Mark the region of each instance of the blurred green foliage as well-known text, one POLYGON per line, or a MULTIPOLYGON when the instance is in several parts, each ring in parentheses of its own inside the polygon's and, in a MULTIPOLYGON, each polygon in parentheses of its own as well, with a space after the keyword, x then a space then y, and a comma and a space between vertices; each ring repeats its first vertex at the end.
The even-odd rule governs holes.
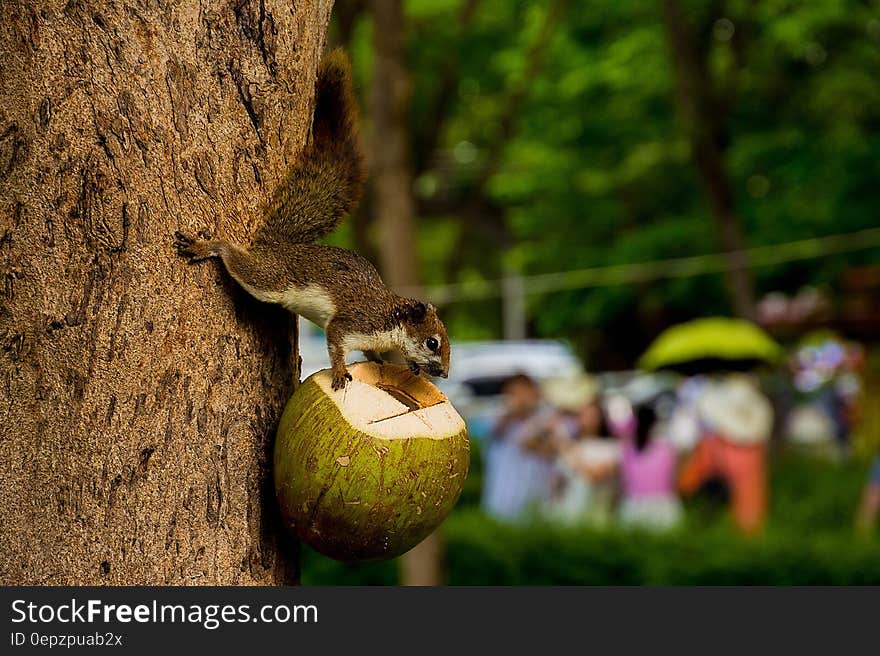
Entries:
MULTIPOLYGON (((411 111, 412 158, 419 209, 419 254, 426 283, 499 278, 510 267, 533 274, 714 253, 722 250, 695 167, 686 128, 676 105, 675 76, 659 0, 407 0, 407 55, 412 80, 411 111)), ((722 18, 709 25, 708 67, 717 93, 727 98, 725 159, 748 245, 761 246, 876 227, 880 189, 880 0, 681 0, 696 25, 711 7, 723 7, 722 18)), ((812 584, 880 584, 880 538, 854 534, 853 521, 865 475, 864 463, 835 464, 790 455, 771 462, 771 511, 764 536, 748 541, 733 531, 722 508, 701 498, 688 502, 686 524, 676 532, 660 535, 539 525, 523 527, 495 523, 479 511, 480 476, 479 451, 475 447, 472 471, 458 507, 443 527, 449 584, 812 584)), ((731 312, 720 276, 704 276, 554 293, 530 298, 531 329, 536 336, 569 338, 589 359, 588 368, 630 366, 662 327, 685 319, 731 312)), ((834 290, 845 267, 880 262, 880 248, 756 269, 757 292, 794 292, 809 284, 834 290)), ((305 549, 302 564, 304 584, 396 584, 397 563, 341 564, 305 549)), ((452 303, 443 312, 455 339, 500 337, 499 300, 452 303)), ((372 33, 368 18, 361 16, 349 42, 361 91, 368 89, 372 57, 372 33)), ((350 229, 337 238, 352 243, 350 229)))
MULTIPOLYGON (((428 283, 499 277, 506 264, 530 274, 716 252, 720 249, 676 104, 675 80, 659 2, 591 0, 571 1, 477 0, 472 16, 463 17, 464 0, 410 0, 407 4, 409 61, 413 86, 411 116, 417 194, 420 199, 420 254, 428 283), (539 42, 550 11, 560 11, 545 44, 539 42), (439 101, 447 78, 454 82, 444 104, 439 101), (421 152, 436 131, 436 149, 421 152)), ((713 23, 708 56, 713 82, 729 99, 726 158, 748 243, 754 247, 876 226, 880 171, 880 4, 875 0, 729 0, 723 3, 723 18, 713 23)), ((529 299, 533 331, 538 336, 567 337, 601 366, 629 365, 660 327, 695 316, 730 313, 720 276, 712 275, 678 280, 554 293, 529 299)), ((795 291, 806 284, 834 286, 843 267, 880 260, 876 249, 757 270, 757 291, 795 291)), ((498 300, 451 304, 445 313, 456 338, 500 336, 498 300)), ((368 84, 371 30, 365 18, 354 32, 352 48, 363 89, 368 84)), ((698 20, 712 2, 684 0, 685 10, 698 20)))
MULTIPOLYGON (((613 530, 602 531, 546 525, 510 526, 490 520, 478 508, 479 470, 469 477, 469 486, 454 513, 443 526, 449 584, 462 585, 607 584, 880 584, 880 536, 856 536, 852 525, 865 476, 865 467, 857 464, 840 464, 788 455, 772 462, 771 511, 765 535, 751 540, 739 536, 730 526, 723 508, 700 498, 687 503, 687 519, 681 530, 660 535, 613 530)), ((392 585, 397 583, 396 563, 343 564, 327 559, 306 548, 302 561, 303 583, 339 585, 392 585)))

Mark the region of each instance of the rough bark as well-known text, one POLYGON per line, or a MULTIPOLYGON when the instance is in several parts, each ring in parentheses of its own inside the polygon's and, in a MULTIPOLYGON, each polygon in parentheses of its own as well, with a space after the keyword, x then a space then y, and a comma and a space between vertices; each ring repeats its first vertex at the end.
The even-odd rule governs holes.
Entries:
POLYGON ((143 1, 5 2, 0 41, 0 273, 0 522, 0 582, 7 584, 237 584, 293 582, 298 577, 297 546, 279 535, 268 468, 270 443, 284 403, 296 381, 294 324, 285 314, 252 301, 213 263, 190 267, 172 251, 172 231, 205 229, 245 244, 254 232, 274 184, 307 138, 314 81, 333 0, 143 1))
POLYGON ((747 255, 744 251, 746 244, 741 218, 736 207, 735 194, 727 167, 726 152, 729 146, 729 135, 725 124, 728 107, 716 92, 709 66, 709 49, 713 21, 723 15, 723 3, 716 0, 709 5, 703 25, 694 28, 678 0, 663 0, 663 13, 675 71, 679 105, 690 142, 694 164, 708 202, 719 240, 727 255, 728 263, 724 276, 733 309, 739 317, 753 318, 755 303, 754 285, 747 255))

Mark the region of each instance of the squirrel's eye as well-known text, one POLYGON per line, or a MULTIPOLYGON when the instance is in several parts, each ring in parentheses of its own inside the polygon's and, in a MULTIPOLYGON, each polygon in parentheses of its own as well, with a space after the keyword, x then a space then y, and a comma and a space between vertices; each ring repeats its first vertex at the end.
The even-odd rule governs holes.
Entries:
POLYGON ((427 347, 433 352, 436 352, 439 348, 439 343, 437 339, 433 337, 431 337, 426 340, 427 347))

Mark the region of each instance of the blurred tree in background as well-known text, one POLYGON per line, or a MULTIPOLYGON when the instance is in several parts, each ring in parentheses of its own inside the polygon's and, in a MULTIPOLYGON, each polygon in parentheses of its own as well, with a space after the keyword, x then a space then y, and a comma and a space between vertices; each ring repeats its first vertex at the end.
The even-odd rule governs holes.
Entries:
MULTIPOLYGON (((880 168, 880 6, 873 0, 749 1, 644 0, 592 1, 412 0, 405 3, 405 45, 411 89, 409 108, 409 158, 415 206, 421 282, 429 284, 500 278, 512 269, 527 275, 738 250, 877 226, 880 168)), ((752 269, 735 257, 727 273, 553 292, 529 297, 529 330, 536 336, 571 338, 593 368, 627 366, 660 328, 672 322, 710 313, 749 314, 755 297, 772 290, 792 292, 807 284, 834 288, 844 267, 880 261, 880 250, 875 249, 752 269)), ((337 2, 335 38, 352 49, 362 91, 370 88, 374 54, 373 24, 362 2, 337 2)), ((501 336, 500 299, 450 302, 444 312, 456 339, 501 336)), ((341 238, 374 253, 381 224, 372 201, 341 238)))

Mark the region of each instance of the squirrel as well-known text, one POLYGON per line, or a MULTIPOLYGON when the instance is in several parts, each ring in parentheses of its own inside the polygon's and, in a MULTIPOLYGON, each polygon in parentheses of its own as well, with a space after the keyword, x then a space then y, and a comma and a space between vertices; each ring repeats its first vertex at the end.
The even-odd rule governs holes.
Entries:
POLYGON ((445 328, 433 305, 397 295, 386 286, 372 263, 350 250, 314 243, 320 238, 332 232, 361 197, 366 177, 364 159, 359 143, 356 105, 348 59, 340 48, 324 57, 317 76, 311 139, 278 186, 251 246, 246 249, 225 240, 215 240, 201 232, 196 239, 179 232, 174 233, 177 252, 192 262, 219 257, 229 274, 250 294, 261 301, 278 304, 324 328, 332 370, 332 388, 339 391, 352 379, 345 366, 347 352, 360 349, 369 360, 380 361, 379 353, 399 349, 413 373, 448 377, 450 347, 445 328))

